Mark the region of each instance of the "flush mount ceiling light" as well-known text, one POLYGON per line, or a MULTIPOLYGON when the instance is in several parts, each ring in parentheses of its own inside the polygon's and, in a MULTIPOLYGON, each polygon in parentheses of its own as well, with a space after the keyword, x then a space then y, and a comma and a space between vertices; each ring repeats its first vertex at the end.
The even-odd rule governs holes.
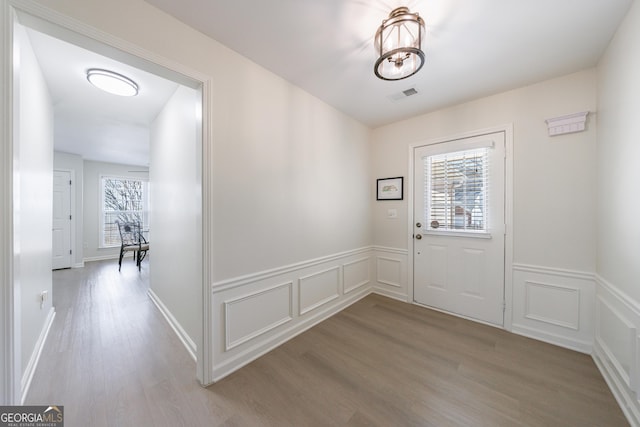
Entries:
POLYGON ((384 80, 400 80, 411 76, 419 71, 423 67, 425 56, 421 49, 422 37, 425 30, 424 20, 417 13, 411 13, 407 7, 398 7, 392 11, 387 19, 383 20, 375 35, 375 48, 380 57, 375 61, 374 71, 376 76, 384 80))
POLYGON ((136 96, 138 93, 138 85, 132 80, 125 76, 108 70, 100 69, 89 69, 87 72, 87 78, 89 82, 98 88, 109 93, 121 96, 136 96))

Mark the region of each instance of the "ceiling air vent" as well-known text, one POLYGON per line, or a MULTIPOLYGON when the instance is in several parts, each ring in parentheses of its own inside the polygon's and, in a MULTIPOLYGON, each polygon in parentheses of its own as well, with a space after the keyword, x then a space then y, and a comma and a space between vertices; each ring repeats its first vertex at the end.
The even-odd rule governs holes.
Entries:
POLYGON ((418 92, 415 88, 410 88, 397 93, 393 94, 389 96, 389 100, 390 99, 394 101, 398 101, 419 93, 418 92))

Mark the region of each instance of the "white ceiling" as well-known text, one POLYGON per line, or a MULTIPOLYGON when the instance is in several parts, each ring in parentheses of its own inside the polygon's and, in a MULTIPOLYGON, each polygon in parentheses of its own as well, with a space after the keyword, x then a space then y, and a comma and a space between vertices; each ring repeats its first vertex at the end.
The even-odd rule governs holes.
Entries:
POLYGON ((34 30, 26 29, 52 98, 54 111, 54 146, 56 151, 78 154, 88 160, 145 166, 149 163, 149 126, 179 85, 173 82, 34 30), (134 97, 121 97, 101 91, 88 82, 85 71, 90 68, 107 69, 128 76, 139 85, 139 94, 134 97))
MULTIPOLYGON (((395 0, 282 0, 272 2, 254 0, 146 0, 337 108, 371 127, 375 127, 458 103, 595 66, 633 0, 409 0, 405 3, 395 0), (424 44, 426 64, 417 75, 397 82, 381 81, 374 76, 373 67, 376 57, 373 47, 373 36, 378 26, 393 8, 403 5, 420 14, 426 22, 427 34, 424 44), (403 90, 415 88, 419 94, 394 100, 403 90)), ((80 154, 87 159, 135 165, 148 165, 149 125, 177 87, 176 83, 33 30, 27 31, 54 101, 56 150, 80 154), (85 73, 88 68, 106 68, 128 76, 140 85, 140 94, 132 99, 102 93, 87 82, 85 73)))
POLYGON ((461 102, 577 71, 595 65, 633 0, 406 0, 282 0, 274 1, 252 0, 145 0, 165 11, 371 127, 378 126, 461 102), (426 56, 425 66, 417 75, 398 82, 381 81, 374 76, 373 67, 376 57, 373 46, 373 37, 377 28, 390 11, 399 6, 406 6, 423 17, 427 28, 427 36, 423 46, 426 56), (390 98, 409 88, 415 88, 419 94, 396 102, 390 98))

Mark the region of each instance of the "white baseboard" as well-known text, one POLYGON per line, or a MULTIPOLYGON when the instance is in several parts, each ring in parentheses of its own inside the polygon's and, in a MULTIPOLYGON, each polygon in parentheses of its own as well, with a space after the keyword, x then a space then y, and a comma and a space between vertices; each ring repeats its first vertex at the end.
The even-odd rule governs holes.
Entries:
POLYGON ((537 329, 531 329, 525 326, 513 323, 511 332, 523 336, 554 345, 590 355, 592 354, 593 348, 593 341, 582 341, 574 339, 568 339, 564 336, 551 333, 537 329))
POLYGON ((148 294, 152 301, 156 306, 167 321, 182 343, 194 361, 197 361, 197 347, 194 341, 189 336, 174 316, 154 292, 149 288, 148 294))
MULTIPOLYGON (((87 257, 83 258, 83 263, 86 262, 100 261, 111 260, 115 260, 119 259, 119 254, 111 254, 107 255, 104 255, 91 257, 87 257)), ((124 258, 123 261, 124 263, 124 258)))
POLYGON ((401 292, 395 292, 388 289, 374 286, 371 293, 377 294, 403 302, 407 303, 408 302, 410 303, 412 301, 408 301, 408 297, 407 295, 401 292))
POLYGON ((621 382, 616 374, 614 369, 604 352, 596 341, 592 357, 595 363, 617 402, 631 426, 637 427, 640 426, 640 409, 634 394, 630 393, 626 386, 621 382))
POLYGON ((21 396, 20 405, 24 404, 37 366, 45 343, 56 314, 55 309, 51 307, 48 314, 31 356, 22 377, 21 384, 21 396))

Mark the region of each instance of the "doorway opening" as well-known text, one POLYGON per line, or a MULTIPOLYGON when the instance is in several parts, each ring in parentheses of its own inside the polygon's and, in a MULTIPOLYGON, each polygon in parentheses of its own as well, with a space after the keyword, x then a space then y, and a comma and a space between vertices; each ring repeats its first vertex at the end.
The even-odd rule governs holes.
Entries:
MULTIPOLYGON (((161 310, 167 319, 176 323, 182 322, 180 339, 189 343, 188 349, 197 362, 196 378, 203 384, 209 384, 208 364, 204 359, 208 326, 204 321, 208 308, 206 286, 209 268, 203 261, 206 249, 204 236, 208 235, 206 194, 208 187, 207 149, 203 141, 208 133, 207 106, 209 81, 204 77, 165 61, 124 42, 115 42, 107 34, 97 34, 95 30, 64 22, 42 10, 9 6, 12 26, 12 43, 16 52, 20 51, 18 32, 29 32, 53 38, 140 71, 170 81, 174 86, 161 110, 155 112, 149 134, 150 148, 148 165, 155 210, 150 224, 155 224, 153 256, 157 262, 150 264, 151 288, 149 294, 161 310), (171 267, 175 254, 168 258, 176 246, 190 248, 188 258, 174 274, 188 274, 187 281, 195 285, 189 290, 172 290, 164 278, 166 269, 171 267), (182 204, 160 203, 164 200, 173 200, 182 193, 188 194, 189 198, 179 199, 182 204), (183 227, 178 234, 174 232, 176 221, 191 226, 186 234, 183 227), (185 222, 185 214, 190 216, 185 222)), ((25 285, 26 270, 14 267, 8 285, 8 310, 2 322, 12 326, 2 340, 10 354, 4 366, 2 381, 7 393, 7 402, 19 403, 24 397, 34 363, 28 338, 24 340, 25 322, 20 320, 28 316, 27 301, 19 296, 31 292, 25 285)), ((20 63, 14 62, 12 84, 14 88, 12 102, 13 141, 7 141, 9 153, 15 153, 14 174, 18 183, 28 181, 29 176, 20 169, 22 129, 29 116, 19 109, 25 92, 20 93, 21 84, 27 84, 28 74, 21 73, 20 63)), ((20 198, 22 193, 14 186, 13 199, 14 214, 11 234, 19 246, 26 233, 15 225, 23 223, 20 198)), ((86 247, 86 220, 84 226, 75 227, 76 234, 69 233, 72 261, 72 266, 78 266, 78 258, 72 257, 86 247)), ((76 202, 76 209, 70 214, 78 219, 91 217, 98 222, 99 215, 88 214, 81 206, 91 206, 85 200, 76 202)), ((26 245, 12 253, 15 267, 30 256, 26 245)), ((65 111, 55 109, 61 105, 51 106, 55 119, 64 116, 65 111)), ((86 175, 86 170, 71 169, 78 180, 86 175)), ((53 217, 53 194, 47 217, 50 225, 53 217)), ((47 171, 41 170, 53 182, 54 164, 47 171)), ((53 259, 54 247, 52 239, 48 251, 49 260, 53 259)), ((131 162, 125 167, 136 170, 140 163, 131 162)), ((51 146, 48 156, 52 159, 54 147, 51 146)), ((93 209, 99 209, 99 204, 93 204, 93 209)), ((80 118, 79 125, 87 124, 80 118)), ((171 325, 176 331, 176 324, 171 325)))

